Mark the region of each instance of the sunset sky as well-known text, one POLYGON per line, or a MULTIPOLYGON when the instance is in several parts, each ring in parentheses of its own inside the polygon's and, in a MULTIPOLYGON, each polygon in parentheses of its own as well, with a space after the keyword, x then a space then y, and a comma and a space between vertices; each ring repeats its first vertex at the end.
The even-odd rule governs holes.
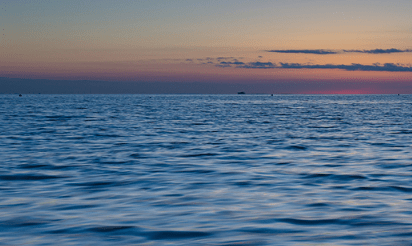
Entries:
POLYGON ((0 77, 28 79, 112 81, 123 82, 144 82, 241 83, 252 85, 254 92, 266 92, 259 90, 260 84, 295 83, 298 87, 290 87, 289 93, 412 93, 412 0, 344 0, 340 1, 322 0, 280 0, 276 1, 216 0, 201 1, 175 0, 140 1, 76 0, 65 1, 45 0, 2 0, 0 4, 0 28, 1 32, 0 49, 0 77), (328 83, 324 88, 318 83, 328 83))

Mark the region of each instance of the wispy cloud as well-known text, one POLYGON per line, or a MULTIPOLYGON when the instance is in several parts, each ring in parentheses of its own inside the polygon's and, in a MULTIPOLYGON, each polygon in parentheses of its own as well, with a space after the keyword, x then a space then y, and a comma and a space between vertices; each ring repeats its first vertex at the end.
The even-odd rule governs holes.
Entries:
POLYGON ((401 50, 399 49, 392 48, 390 49, 382 49, 364 50, 343 50, 343 52, 348 53, 360 53, 377 54, 382 54, 397 53, 412 52, 412 50, 410 49, 401 50))
POLYGON ((182 60, 186 63, 195 63, 204 65, 208 64, 209 65, 214 65, 218 67, 229 67, 232 65, 244 65, 245 63, 238 60, 245 59, 242 57, 217 57, 215 58, 211 57, 207 57, 205 58, 199 58, 193 59, 195 58, 182 60))
POLYGON ((230 67, 232 65, 242 65, 246 64, 243 62, 239 62, 241 61, 233 60, 235 61, 227 62, 220 62, 217 64, 215 65, 218 67, 230 67))
POLYGON ((274 68, 291 69, 338 69, 350 71, 378 71, 401 72, 412 72, 412 67, 401 65, 403 64, 386 63, 382 65, 378 63, 372 65, 368 65, 358 64, 354 63, 350 65, 346 65, 324 64, 326 65, 318 64, 311 64, 289 63, 282 63, 276 64, 269 62, 265 63, 259 62, 253 62, 243 65, 236 67, 239 68, 262 69, 274 68))
POLYGON ((235 59, 235 57, 218 57, 215 59, 219 61, 222 60, 228 60, 235 59))
POLYGON ((397 53, 412 52, 412 49, 406 49, 404 50, 393 48, 389 49, 382 49, 362 50, 328 50, 324 49, 306 50, 267 50, 267 52, 284 53, 305 54, 328 55, 332 54, 349 53, 357 53, 378 54, 384 54, 397 53))
POLYGON ((252 62, 239 66, 236 67, 239 68, 255 68, 264 69, 277 68, 277 65, 271 62, 262 62, 256 61, 258 62, 252 62))
MULTIPOLYGON (((371 65, 360 64, 358 63, 353 63, 349 65, 341 64, 324 64, 302 63, 284 63, 282 62, 276 63, 268 61, 264 61, 256 60, 252 62, 240 61, 238 60, 244 58, 226 57, 222 57, 214 58, 206 57, 208 58, 196 59, 186 59, 186 62, 193 64, 193 62, 197 63, 200 65, 210 65, 223 68, 233 68, 256 69, 337 69, 349 71, 376 71, 399 72, 412 72, 412 64, 388 63, 381 64, 379 63, 375 63, 371 65)), ((376 51, 374 50, 367 50, 364 52, 372 51, 376 51)))
POLYGON ((338 52, 336 51, 320 49, 316 49, 318 50, 267 50, 267 52, 284 53, 294 53, 311 54, 318 54, 322 55, 331 54, 337 54, 338 52))

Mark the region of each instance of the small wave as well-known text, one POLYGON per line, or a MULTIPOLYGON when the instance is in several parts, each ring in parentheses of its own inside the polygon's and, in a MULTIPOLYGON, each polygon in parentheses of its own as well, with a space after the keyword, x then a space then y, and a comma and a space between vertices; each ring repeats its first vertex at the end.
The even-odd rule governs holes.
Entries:
POLYGON ((186 155, 182 155, 182 157, 196 157, 211 156, 215 156, 218 154, 212 153, 201 153, 197 154, 192 154, 186 155))
POLYGON ((412 236, 412 229, 408 230, 397 230, 395 234, 394 235, 402 237, 408 237, 412 236))
POLYGON ((48 231, 49 233, 54 234, 81 234, 85 232, 99 233, 117 235, 136 235, 138 236, 143 233, 141 232, 140 228, 133 226, 127 226, 116 225, 112 226, 99 226, 86 228, 82 227, 71 227, 59 229, 48 231))
POLYGON ((89 231, 96 232, 108 233, 113 232, 121 231, 123 230, 136 229, 136 227, 132 226, 100 226, 102 227, 98 227, 90 228, 89 231))
POLYGON ((387 187, 379 187, 367 186, 363 186, 361 187, 357 187, 352 189, 352 190, 367 191, 387 191, 390 189, 387 187))
POLYGON ((391 134, 412 134, 412 130, 399 130, 401 131, 394 132, 391 134))
POLYGON ((292 163, 288 162, 279 162, 275 163, 275 165, 289 165, 292 163))
POLYGON ((96 134, 93 136, 100 137, 104 137, 113 138, 117 138, 121 137, 121 135, 113 134, 98 134, 100 133, 96 134))
POLYGON ((262 234, 267 234, 272 235, 281 234, 296 233, 300 233, 304 232, 300 230, 286 229, 282 229, 264 228, 242 228, 244 229, 240 229, 239 231, 247 233, 262 234))
POLYGON ((199 169, 191 169, 187 170, 181 170, 176 172, 181 173, 193 173, 204 174, 213 173, 214 171, 215 170, 199 169))
POLYGON ((39 169, 47 167, 49 167, 49 165, 39 164, 23 164, 18 166, 20 167, 18 168, 25 169, 36 169, 40 168, 39 169))
POLYGON ((356 190, 373 191, 391 191, 395 190, 397 191, 408 192, 406 193, 412 192, 412 188, 408 187, 398 186, 363 186, 355 188, 352 190, 356 190))
POLYGON ((376 143, 370 143, 371 145, 376 146, 390 147, 392 148, 397 147, 401 148, 406 146, 395 145, 391 143, 386 143, 378 142, 376 143))
POLYGON ((105 181, 107 182, 102 181, 98 182, 91 182, 73 183, 69 184, 72 186, 86 187, 84 188, 96 189, 107 188, 115 186, 122 186, 130 184, 130 182, 111 181, 105 181))
POLYGON ((205 123, 195 122, 188 125, 190 125, 198 126, 199 124, 199 126, 204 125, 208 125, 208 123, 205 123))
POLYGON ((0 175, 0 180, 13 181, 29 181, 44 180, 53 179, 66 178, 61 176, 44 175, 40 175, 22 174, 16 174, 14 175, 0 175))
POLYGON ((329 206, 329 204, 320 202, 316 203, 311 203, 306 206, 313 207, 324 207, 329 206))
POLYGON ((58 116, 46 116, 44 117, 48 119, 48 121, 58 121, 63 122, 67 121, 71 119, 78 118, 82 117, 80 116, 68 116, 60 115, 58 116))
POLYGON ((308 128, 323 129, 338 128, 336 126, 330 125, 332 126, 326 125, 327 126, 318 125, 316 126, 308 126, 308 128))
POLYGON ((388 186, 391 188, 399 191, 406 192, 412 192, 412 188, 408 187, 396 186, 388 186))
POLYGON ((342 224, 342 221, 338 219, 325 219, 313 220, 301 219, 287 218, 283 218, 285 219, 280 219, 279 221, 291 224, 300 225, 316 225, 333 224, 342 224))
POLYGON ((267 242, 264 240, 239 240, 237 241, 232 241, 226 242, 222 244, 218 244, 221 246, 231 246, 235 245, 250 246, 254 246, 267 245, 267 242))
POLYGON ((295 150, 306 150, 307 148, 308 147, 297 145, 294 145, 286 147, 286 149, 295 150))
POLYGON ((22 227, 39 226, 47 224, 53 222, 51 221, 47 221, 39 218, 25 217, 20 217, 18 218, 14 218, 11 220, 1 221, 0 224, 1 227, 7 227, 5 228, 14 227, 22 227))
POLYGON ((326 178, 336 180, 347 181, 361 179, 367 179, 367 177, 360 175, 352 174, 354 175, 348 174, 329 174, 319 173, 317 174, 309 174, 305 175, 305 178, 313 179, 314 178, 326 178))
POLYGON ((129 156, 136 159, 141 159, 146 158, 148 157, 139 153, 134 153, 129 156))
POLYGON ((194 231, 155 231, 153 232, 148 232, 147 235, 149 239, 154 240, 158 240, 177 239, 191 238, 204 237, 210 236, 213 234, 208 232, 194 231))
POLYGON ((58 210, 74 210, 85 209, 99 207, 96 205, 63 205, 65 206, 60 206, 59 205, 58 210))

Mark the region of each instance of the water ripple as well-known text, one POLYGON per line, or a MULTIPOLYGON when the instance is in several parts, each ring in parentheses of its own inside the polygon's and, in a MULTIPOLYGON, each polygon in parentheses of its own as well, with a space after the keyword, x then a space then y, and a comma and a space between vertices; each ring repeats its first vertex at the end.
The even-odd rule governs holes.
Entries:
POLYGON ((382 95, 274 95, 57 95, 0 95, 0 244, 17 245, 74 245, 304 245, 401 245, 412 241, 412 222, 410 209, 412 205, 412 122, 410 118, 412 110, 412 96, 382 95))

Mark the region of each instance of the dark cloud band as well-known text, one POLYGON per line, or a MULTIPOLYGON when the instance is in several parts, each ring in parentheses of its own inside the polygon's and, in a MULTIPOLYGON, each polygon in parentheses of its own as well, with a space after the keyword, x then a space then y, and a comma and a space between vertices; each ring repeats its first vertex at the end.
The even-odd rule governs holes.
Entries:
POLYGON ((410 49, 402 50, 393 48, 391 49, 383 49, 365 50, 343 50, 343 52, 348 53, 359 53, 376 54, 382 54, 397 53, 412 52, 412 50, 410 49))
POLYGON ((412 49, 406 49, 404 50, 392 48, 390 49, 383 49, 363 50, 338 50, 340 51, 334 50, 326 50, 322 49, 310 50, 267 50, 267 52, 283 53, 304 54, 308 54, 327 55, 331 54, 350 53, 356 53, 377 54, 382 54, 399 53, 412 52, 412 49))
POLYGON ((276 64, 269 62, 265 63, 259 62, 253 62, 243 65, 237 66, 237 68, 262 69, 280 68, 283 69, 338 69, 350 71, 377 71, 400 72, 412 72, 412 67, 409 67, 398 64, 390 63, 386 63, 382 65, 377 63, 372 65, 368 65, 358 64, 354 63, 350 65, 341 65, 327 64, 323 65, 317 64, 310 64, 288 63, 282 63, 276 64))

